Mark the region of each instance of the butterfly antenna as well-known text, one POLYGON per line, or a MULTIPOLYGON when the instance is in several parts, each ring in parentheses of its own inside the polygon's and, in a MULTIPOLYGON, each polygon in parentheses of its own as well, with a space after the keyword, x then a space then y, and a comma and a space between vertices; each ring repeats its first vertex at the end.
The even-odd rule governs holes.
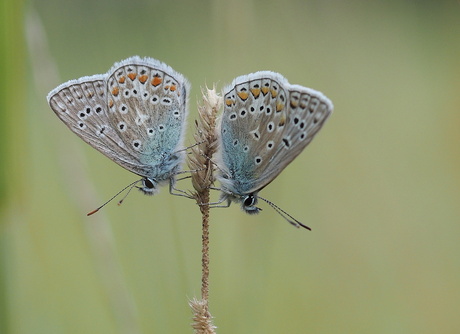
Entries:
POLYGON ((311 231, 311 228, 305 225, 293 217, 285 211, 276 205, 272 202, 266 199, 259 196, 257 198, 261 199, 267 203, 279 214, 286 220, 291 224, 296 227, 300 227, 300 226, 311 231))
MULTIPOLYGON (((124 190, 128 187, 130 187, 128 191, 123 197, 117 204, 120 206, 123 202, 125 198, 129 195, 133 188, 135 187, 136 183, 140 182, 140 180, 136 182, 134 182, 123 189, 124 190)), ((140 188, 139 186, 138 188, 140 188)))
POLYGON ((115 195, 99 207, 96 209, 88 213, 87 216, 93 215, 119 195, 124 191, 129 188, 130 188, 127 194, 119 201, 118 205, 120 205, 122 202, 134 187, 137 183, 141 181, 142 180, 137 180, 132 183, 128 185, 121 190, 115 195))

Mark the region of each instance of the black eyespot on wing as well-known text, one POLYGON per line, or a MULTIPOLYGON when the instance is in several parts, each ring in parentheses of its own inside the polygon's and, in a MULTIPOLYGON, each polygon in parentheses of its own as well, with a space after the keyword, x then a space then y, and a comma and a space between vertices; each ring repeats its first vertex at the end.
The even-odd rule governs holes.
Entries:
POLYGON ((290 142, 287 138, 283 138, 282 140, 287 148, 291 147, 290 146, 290 142))

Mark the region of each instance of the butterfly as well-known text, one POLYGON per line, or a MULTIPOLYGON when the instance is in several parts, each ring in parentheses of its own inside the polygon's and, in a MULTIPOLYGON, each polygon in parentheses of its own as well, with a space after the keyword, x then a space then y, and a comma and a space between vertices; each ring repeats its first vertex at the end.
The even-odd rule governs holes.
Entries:
POLYGON ((312 140, 332 113, 333 103, 320 92, 298 85, 292 85, 280 74, 268 71, 262 71, 235 78, 231 85, 224 89, 224 110, 220 121, 219 146, 218 156, 216 162, 219 171, 217 178, 221 185, 221 196, 218 203, 226 202, 228 207, 233 202, 239 203, 244 211, 249 214, 257 214, 261 209, 256 206, 259 198, 263 200, 294 225, 308 228, 271 202, 257 194, 277 177, 289 163, 295 159, 312 140))
POLYGON ((138 188, 145 194, 150 195, 157 193, 159 187, 169 182, 170 190, 174 189, 175 175, 179 173, 184 158, 183 147, 186 120, 188 112, 188 96, 190 89, 190 84, 184 76, 159 60, 134 56, 116 63, 107 73, 84 77, 64 83, 51 91, 47 97, 50 107, 65 125, 88 144, 122 167, 142 177, 143 178, 132 184, 142 183, 138 188))

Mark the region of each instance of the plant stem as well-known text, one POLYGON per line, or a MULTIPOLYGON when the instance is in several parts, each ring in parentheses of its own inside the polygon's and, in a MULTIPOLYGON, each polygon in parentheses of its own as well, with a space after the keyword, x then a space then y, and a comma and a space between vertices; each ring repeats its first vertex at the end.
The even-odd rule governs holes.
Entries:
POLYGON ((212 322, 212 317, 209 311, 209 265, 210 261, 209 254, 209 215, 210 189, 214 181, 213 170, 214 166, 210 159, 216 151, 217 145, 217 138, 215 130, 216 122, 216 115, 222 104, 222 98, 217 95, 214 89, 203 93, 203 105, 198 108, 200 118, 197 123, 197 130, 194 136, 197 144, 191 148, 192 153, 189 157, 188 162, 190 168, 194 171, 192 174, 192 183, 195 190, 194 196, 200 209, 202 216, 202 275, 201 300, 193 299, 190 303, 194 313, 193 322, 192 326, 195 330, 195 334, 215 334, 215 327, 212 322))

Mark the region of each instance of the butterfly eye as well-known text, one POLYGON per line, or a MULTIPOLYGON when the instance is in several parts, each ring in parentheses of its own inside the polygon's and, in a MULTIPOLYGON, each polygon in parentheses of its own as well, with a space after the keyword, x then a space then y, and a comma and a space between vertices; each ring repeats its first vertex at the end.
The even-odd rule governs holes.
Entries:
POLYGON ((154 195, 158 190, 156 187, 157 182, 150 178, 145 178, 143 179, 142 180, 142 187, 138 187, 138 189, 147 195, 154 195))
POLYGON ((256 202, 254 195, 249 195, 245 196, 243 203, 245 207, 249 207, 254 205, 256 202))
POLYGON ((147 178, 146 178, 141 181, 143 181, 143 185, 144 187, 149 189, 153 189, 155 188, 154 184, 151 179, 147 178))

